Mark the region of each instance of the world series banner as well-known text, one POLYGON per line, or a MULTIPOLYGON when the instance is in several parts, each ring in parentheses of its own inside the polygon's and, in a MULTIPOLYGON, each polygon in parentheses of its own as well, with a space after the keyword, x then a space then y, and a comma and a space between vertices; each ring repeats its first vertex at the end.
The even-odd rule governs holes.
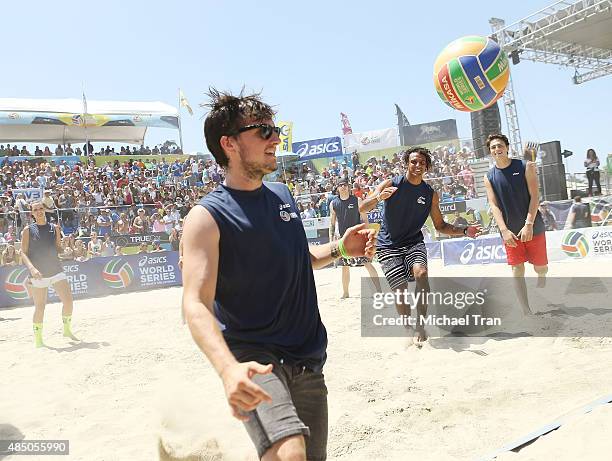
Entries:
MULTIPOLYGON (((79 299, 137 291, 141 291, 182 285, 182 277, 178 265, 178 251, 129 255, 114 257, 101 257, 82 262, 71 261, 63 264, 74 298, 79 299)), ((28 294, 26 282, 30 275, 28 270, 23 266, 5 267, 0 267, 0 281, 4 289, 0 291, 0 308, 22 305, 32 305, 32 301, 28 294)), ((48 294, 50 302, 59 302, 59 298, 51 287, 48 294)))

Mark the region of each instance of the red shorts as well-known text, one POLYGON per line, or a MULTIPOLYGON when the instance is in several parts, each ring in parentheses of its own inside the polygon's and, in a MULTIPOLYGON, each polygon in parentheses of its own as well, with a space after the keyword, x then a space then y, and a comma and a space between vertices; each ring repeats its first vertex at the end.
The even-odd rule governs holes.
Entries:
POLYGON ((545 233, 544 232, 533 236, 532 240, 527 242, 516 241, 517 247, 510 247, 504 244, 507 255, 507 261, 509 265, 513 266, 528 262, 536 266, 543 266, 548 264, 547 254, 545 233))

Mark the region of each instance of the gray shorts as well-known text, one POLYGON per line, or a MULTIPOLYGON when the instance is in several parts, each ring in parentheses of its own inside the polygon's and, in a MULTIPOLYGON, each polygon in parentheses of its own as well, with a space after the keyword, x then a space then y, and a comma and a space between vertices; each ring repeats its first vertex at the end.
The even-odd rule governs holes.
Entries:
POLYGON ((266 353, 232 351, 239 361, 244 362, 253 360, 263 364, 273 363, 273 372, 267 375, 255 375, 252 380, 264 389, 272 398, 272 403, 263 403, 250 413, 250 419, 244 424, 261 458, 273 444, 289 436, 300 435, 305 436, 307 460, 326 460, 326 453, 328 430, 327 390, 323 373, 319 371, 313 371, 301 366, 283 364, 281 360, 266 353))

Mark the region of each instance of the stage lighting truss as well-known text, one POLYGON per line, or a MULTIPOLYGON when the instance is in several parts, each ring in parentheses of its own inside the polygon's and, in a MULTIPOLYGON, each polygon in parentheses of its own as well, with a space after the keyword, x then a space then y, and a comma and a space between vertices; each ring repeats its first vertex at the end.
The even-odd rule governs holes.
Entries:
POLYGON ((568 33, 572 36, 581 35, 576 29, 585 24, 596 26, 609 33, 612 28, 612 0, 586 0, 572 1, 562 0, 510 25, 502 24, 496 28, 491 20, 495 37, 507 54, 514 56, 514 61, 526 60, 575 68, 574 83, 578 84, 601 77, 612 74, 612 50, 610 46, 612 40, 608 39, 595 38, 595 42, 602 43, 605 48, 592 46, 587 43, 594 41, 588 35, 593 30, 585 31, 583 43, 569 41, 568 33), (567 40, 562 40, 566 34, 567 40))
MULTIPOLYGON (((612 0, 581 0, 575 1, 561 0, 506 27, 504 19, 491 18, 489 22, 493 32, 491 37, 496 40, 512 61, 513 65, 517 65, 522 60, 527 60, 575 68, 573 79, 574 84, 580 84, 594 79, 612 74, 612 38, 609 33, 612 28, 612 0), (570 38, 583 38, 582 42, 576 39, 570 42, 570 38), (592 46, 593 42, 601 46, 592 46)), ((503 97, 508 136, 512 150, 519 155, 522 151, 522 143, 511 75, 503 97)))

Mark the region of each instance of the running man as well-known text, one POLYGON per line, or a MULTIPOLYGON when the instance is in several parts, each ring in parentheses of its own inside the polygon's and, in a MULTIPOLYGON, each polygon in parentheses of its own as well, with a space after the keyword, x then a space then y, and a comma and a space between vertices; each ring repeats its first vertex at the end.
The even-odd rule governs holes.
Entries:
MULTIPOLYGON (((384 201, 382 225, 377 240, 377 256, 391 289, 402 293, 408 289, 408 282, 416 281, 415 293, 428 293, 430 289, 428 280, 427 259, 427 251, 421 229, 430 215, 435 228, 440 233, 453 236, 468 236, 473 238, 479 235, 481 229, 479 225, 465 226, 456 226, 445 222, 440 211, 438 194, 422 179, 425 172, 431 168, 432 162, 430 151, 421 147, 413 147, 405 153, 406 174, 385 180, 376 187, 374 193, 360 204, 360 212, 366 213, 374 208, 378 202, 384 201)), ((427 337, 422 321, 427 312, 426 296, 418 296, 416 331, 414 339, 415 345, 422 346, 427 337)), ((410 304, 396 303, 397 312, 403 316, 409 316, 411 312, 410 304)))
POLYGON ((210 89, 210 111, 204 123, 206 144, 220 166, 226 169, 225 182, 203 198, 190 212, 185 222, 183 238, 183 310, 194 341, 205 354, 221 378, 233 416, 243 421, 260 457, 264 459, 326 460, 327 432, 327 389, 322 371, 326 358, 327 334, 320 317, 312 268, 323 268, 341 256, 372 256, 375 250, 374 231, 365 228, 364 224, 350 228, 340 241, 309 248, 296 204, 285 184, 262 182, 264 175, 277 170, 276 152, 280 129, 273 124, 273 109, 256 95, 235 96, 210 89))
POLYGON ((525 271, 524 262, 530 262, 538 276, 538 286, 543 288, 548 267, 544 222, 538 209, 539 200, 538 181, 535 163, 530 161, 525 162, 518 159, 510 159, 508 155, 509 141, 504 134, 492 134, 487 137, 487 145, 495 164, 484 177, 488 200, 506 250, 508 264, 512 267, 515 289, 525 315, 531 314, 524 277, 525 271))
POLYGON ((73 299, 70 286, 60 261, 58 253, 62 251, 61 242, 61 230, 58 224, 47 223, 45 208, 42 201, 34 201, 31 205, 31 210, 34 222, 26 227, 22 232, 21 254, 23 263, 30 272, 31 276, 28 283, 30 292, 34 302, 35 310, 33 317, 33 325, 36 348, 44 346, 42 337, 44 310, 46 305, 48 288, 52 285, 63 305, 62 313, 63 327, 63 335, 73 340, 78 340, 71 331, 71 325, 73 306, 73 299))
MULTIPOLYGON (((351 194, 351 190, 347 179, 340 179, 337 186, 338 196, 330 204, 330 216, 329 239, 331 243, 335 239, 336 221, 337 219, 339 235, 344 235, 347 229, 358 224, 363 223, 368 224, 367 213, 360 213, 359 208, 360 200, 355 196, 351 194)), ((349 298, 350 266, 365 266, 375 286, 377 292, 383 292, 378 279, 378 273, 367 257, 361 258, 342 258, 338 261, 340 266, 342 266, 342 282, 343 292, 341 299, 349 298)))

